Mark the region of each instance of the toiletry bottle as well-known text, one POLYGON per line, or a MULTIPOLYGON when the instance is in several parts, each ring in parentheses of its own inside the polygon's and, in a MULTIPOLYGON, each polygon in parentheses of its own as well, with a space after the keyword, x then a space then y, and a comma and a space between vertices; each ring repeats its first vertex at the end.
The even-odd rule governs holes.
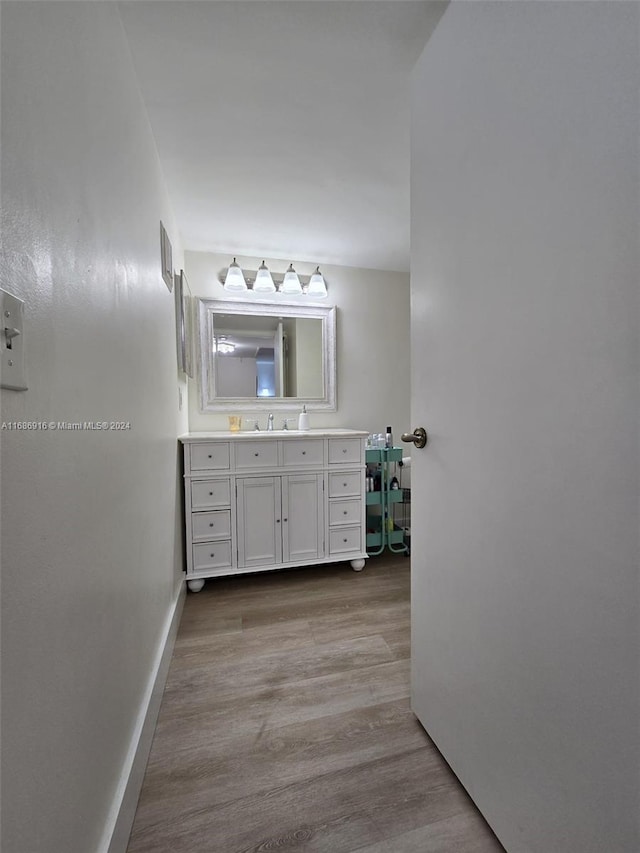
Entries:
POLYGON ((301 431, 305 431, 309 429, 309 416, 306 410, 306 405, 303 405, 303 409, 299 416, 298 423, 298 429, 301 431))
POLYGON ((393 448, 393 442, 392 427, 387 425, 386 432, 386 437, 385 444, 386 448, 393 448))

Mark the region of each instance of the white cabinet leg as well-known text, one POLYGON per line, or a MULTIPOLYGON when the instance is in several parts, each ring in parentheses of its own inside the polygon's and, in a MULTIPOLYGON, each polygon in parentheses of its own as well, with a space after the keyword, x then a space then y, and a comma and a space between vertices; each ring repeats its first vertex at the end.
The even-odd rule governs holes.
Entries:
POLYGON ((354 571, 362 571, 365 565, 365 559, 356 559, 351 561, 351 566, 354 571))
POLYGON ((195 579, 187 581, 188 588, 191 592, 196 593, 202 590, 205 582, 204 579, 195 579))

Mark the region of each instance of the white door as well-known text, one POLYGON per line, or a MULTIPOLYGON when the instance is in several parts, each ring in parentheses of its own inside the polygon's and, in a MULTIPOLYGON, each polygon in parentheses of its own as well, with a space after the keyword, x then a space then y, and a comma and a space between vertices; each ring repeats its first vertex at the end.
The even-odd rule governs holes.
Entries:
POLYGON ((412 683, 413 709, 510 853, 629 853, 639 850, 638 539, 640 465, 639 400, 638 103, 640 8, 636 3, 453 3, 448 6, 414 71, 412 113, 412 423, 404 429, 425 426, 431 438, 425 450, 412 450, 412 683))
POLYGON ((300 562, 321 558, 324 554, 324 523, 322 483, 324 476, 320 474, 298 474, 282 477, 283 527, 283 561, 300 562))
POLYGON ((282 524, 281 501, 281 477, 266 477, 237 478, 238 567, 256 567, 280 563, 282 559, 282 524))
POLYGON ((285 350, 284 333, 282 320, 280 320, 274 335, 274 360, 275 382, 275 397, 287 396, 285 380, 285 350))

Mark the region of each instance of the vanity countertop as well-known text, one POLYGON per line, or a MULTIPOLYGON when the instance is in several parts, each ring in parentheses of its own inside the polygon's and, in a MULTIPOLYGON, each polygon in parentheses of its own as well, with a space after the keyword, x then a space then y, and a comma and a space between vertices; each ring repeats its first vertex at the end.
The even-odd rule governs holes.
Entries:
POLYGON ((229 439, 238 440, 273 439, 299 439, 304 437, 313 438, 324 438, 347 437, 360 438, 368 436, 368 432, 363 430, 332 428, 317 428, 319 429, 299 430, 294 429, 269 431, 264 428, 258 431, 254 430, 198 432, 183 434, 177 438, 183 443, 187 443, 205 440, 222 440, 229 439))

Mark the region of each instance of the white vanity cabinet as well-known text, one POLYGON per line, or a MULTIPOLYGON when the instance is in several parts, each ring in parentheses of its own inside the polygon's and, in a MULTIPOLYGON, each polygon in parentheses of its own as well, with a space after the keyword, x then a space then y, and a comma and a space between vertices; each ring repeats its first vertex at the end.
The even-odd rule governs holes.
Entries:
POLYGON ((184 447, 184 462, 187 580, 191 591, 199 591, 208 577, 348 560, 356 571, 362 569, 367 555, 364 549, 366 540, 364 494, 366 432, 351 430, 311 430, 303 432, 294 431, 191 434, 180 437, 184 447))

